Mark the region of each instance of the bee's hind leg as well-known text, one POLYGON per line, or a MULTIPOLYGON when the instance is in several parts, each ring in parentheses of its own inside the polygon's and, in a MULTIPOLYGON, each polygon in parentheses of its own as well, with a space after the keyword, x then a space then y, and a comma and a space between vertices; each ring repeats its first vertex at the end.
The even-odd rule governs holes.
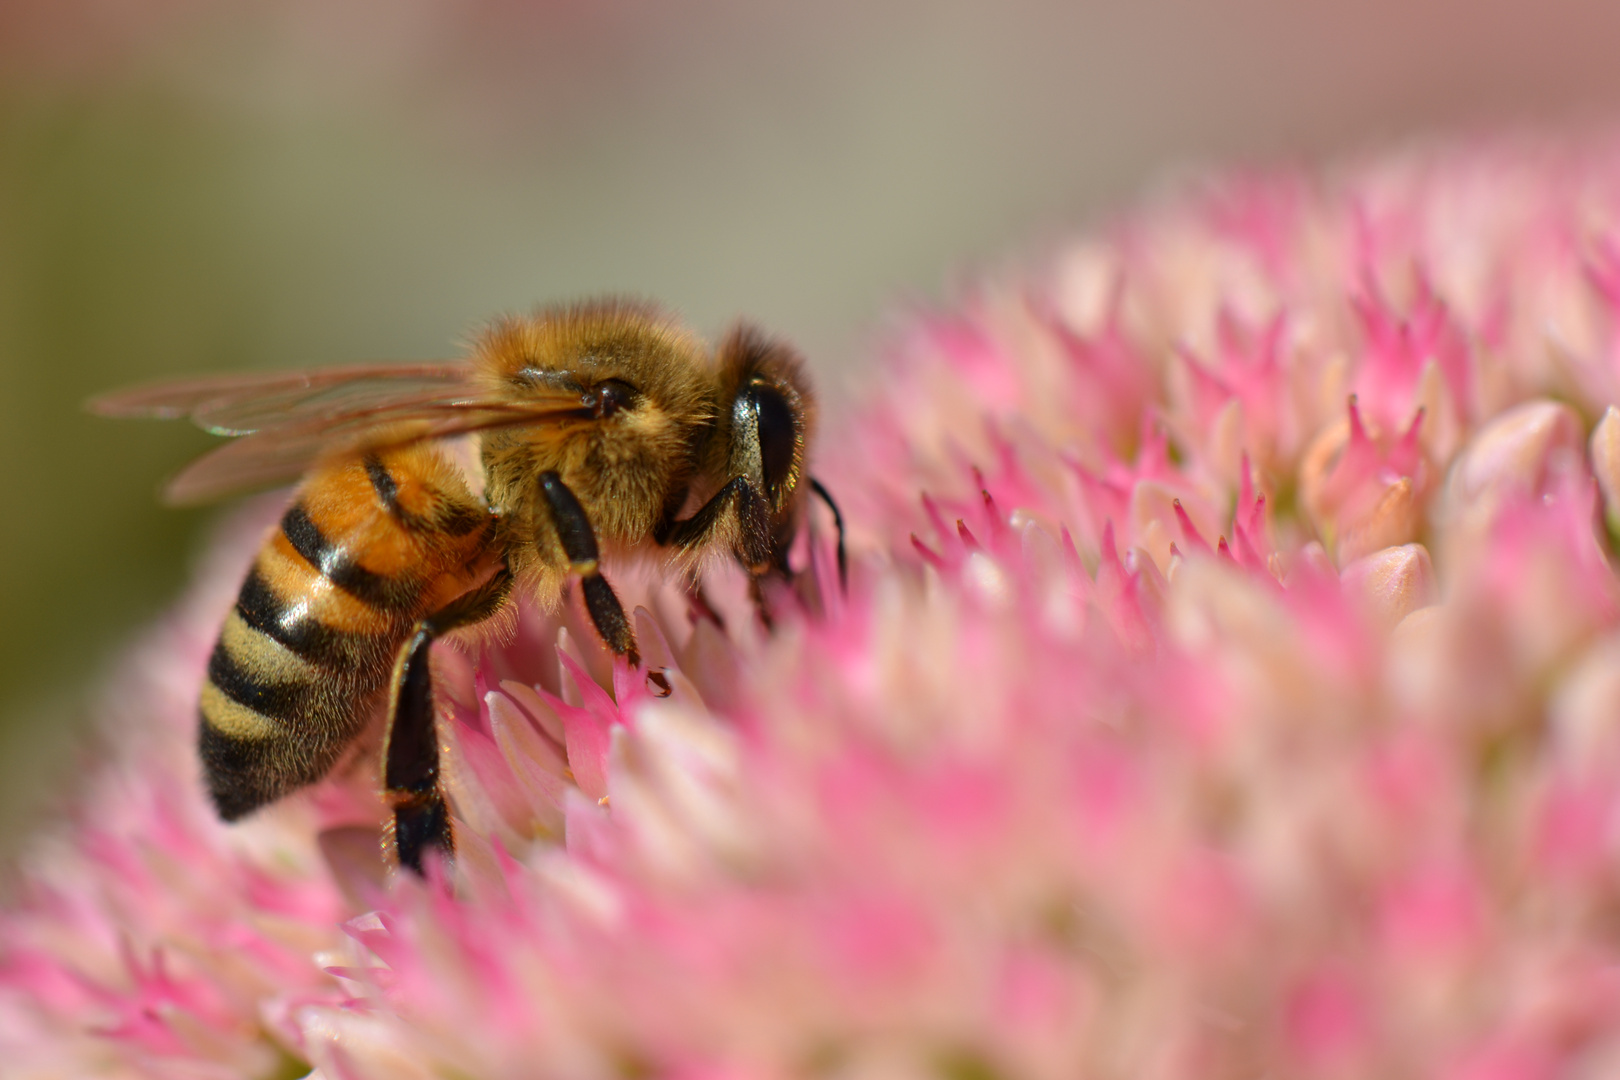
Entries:
POLYGON ((556 535, 570 564, 570 570, 579 577, 587 610, 599 635, 613 652, 626 658, 631 667, 639 667, 641 662, 630 623, 615 592, 600 572, 598 546, 592 525, 577 498, 555 471, 540 474, 539 481, 556 535))
POLYGON ((440 777, 438 744, 429 661, 432 642, 447 632, 488 619, 505 603, 512 586, 512 573, 504 566, 487 581, 419 622, 415 631, 399 649, 394 666, 383 750, 385 795, 393 810, 393 819, 385 837, 385 849, 401 865, 421 875, 425 850, 435 846, 447 857, 453 852, 453 837, 440 777))

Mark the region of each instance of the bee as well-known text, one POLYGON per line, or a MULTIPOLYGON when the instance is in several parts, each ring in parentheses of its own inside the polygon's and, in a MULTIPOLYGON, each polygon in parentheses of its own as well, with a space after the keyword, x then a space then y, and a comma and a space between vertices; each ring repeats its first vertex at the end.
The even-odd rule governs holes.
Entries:
POLYGON ((455 844, 440 774, 429 653, 436 638, 494 617, 520 593, 551 610, 575 586, 602 644, 634 668, 640 665, 635 635, 602 562, 650 550, 691 569, 706 552, 730 553, 748 572, 757 603, 762 578, 792 575, 787 558, 810 491, 826 501, 837 525, 839 578, 844 575, 843 520, 826 489, 805 472, 817 408, 800 356, 791 347, 741 323, 713 351, 668 315, 648 304, 607 298, 497 320, 476 338, 468 357, 458 362, 363 366, 301 373, 204 377, 121 391, 91 401, 90 410, 106 416, 185 418, 216 434, 236 437, 181 470, 165 490, 170 503, 199 503, 238 491, 301 479, 279 524, 259 551, 219 635, 200 694, 198 747, 207 789, 221 818, 232 822, 326 775, 386 700, 381 783, 392 814, 384 829, 386 856, 419 874, 430 849, 450 857, 455 844), (477 495, 441 440, 476 436, 485 484, 477 495))

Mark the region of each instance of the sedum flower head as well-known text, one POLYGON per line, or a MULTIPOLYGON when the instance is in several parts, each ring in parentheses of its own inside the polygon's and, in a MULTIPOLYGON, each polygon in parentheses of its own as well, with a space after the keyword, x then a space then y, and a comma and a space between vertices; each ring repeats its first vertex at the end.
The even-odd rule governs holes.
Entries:
POLYGON ((1620 582, 1613 571, 1620 503, 1620 157, 1612 143, 1572 147, 1516 141, 1403 154, 1330 174, 1219 178, 1179 191, 1018 275, 987 281, 950 310, 903 318, 878 381, 823 447, 817 470, 842 501, 854 557, 848 594, 836 589, 825 526, 802 545, 800 587, 773 594, 774 631, 759 628, 735 573, 716 571, 707 613, 653 573, 621 572, 654 681, 610 666, 578 611, 522 612, 510 636, 438 651, 441 733, 457 830, 457 861, 422 881, 390 875, 378 857, 375 766, 364 751, 326 782, 235 828, 212 820, 190 759, 191 697, 253 532, 226 541, 193 600, 148 642, 106 707, 111 748, 74 820, 36 847, 19 894, 0 915, 0 1053, 16 1076, 421 1078, 468 1077, 871 1078, 1600 1077, 1620 1067, 1620 582))

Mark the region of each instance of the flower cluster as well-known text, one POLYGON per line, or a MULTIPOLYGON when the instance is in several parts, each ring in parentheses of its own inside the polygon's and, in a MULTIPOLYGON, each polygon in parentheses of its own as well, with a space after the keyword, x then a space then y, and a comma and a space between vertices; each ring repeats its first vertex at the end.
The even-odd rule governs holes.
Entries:
MULTIPOLYGON (((436 656, 458 858, 425 881, 388 875, 377 854, 375 777, 363 753, 335 778, 235 828, 211 820, 189 759, 190 695, 230 588, 226 566, 152 643, 107 717, 115 745, 76 822, 36 850, 22 895, 0 914, 0 1053, 18 1076, 617 1077, 1427 1077, 1522 1080, 1613 1075, 1620 1055, 1620 577, 1620 142, 1577 147, 1509 141, 1384 159, 1327 175, 1224 178, 1183 190, 1054 255, 1044 268, 902 321, 887 365, 817 463, 850 523, 851 582, 839 590, 823 517, 801 545, 799 587, 771 592, 772 630, 759 626, 736 574, 717 568, 702 607, 654 573, 622 576, 654 682, 608 661, 577 610, 522 613, 515 636, 436 656)), ((239 568, 251 543, 222 545, 239 568)))

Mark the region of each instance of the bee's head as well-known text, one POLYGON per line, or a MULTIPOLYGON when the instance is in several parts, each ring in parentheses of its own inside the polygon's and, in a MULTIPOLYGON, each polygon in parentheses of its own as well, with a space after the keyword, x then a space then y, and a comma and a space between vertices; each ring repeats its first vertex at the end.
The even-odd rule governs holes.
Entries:
POLYGON ((721 414, 718 423, 718 436, 710 449, 711 469, 721 476, 748 476, 765 495, 774 514, 785 514, 802 494, 801 482, 806 472, 806 455, 816 419, 815 401, 800 356, 792 347, 742 323, 722 343, 718 355, 721 414))

